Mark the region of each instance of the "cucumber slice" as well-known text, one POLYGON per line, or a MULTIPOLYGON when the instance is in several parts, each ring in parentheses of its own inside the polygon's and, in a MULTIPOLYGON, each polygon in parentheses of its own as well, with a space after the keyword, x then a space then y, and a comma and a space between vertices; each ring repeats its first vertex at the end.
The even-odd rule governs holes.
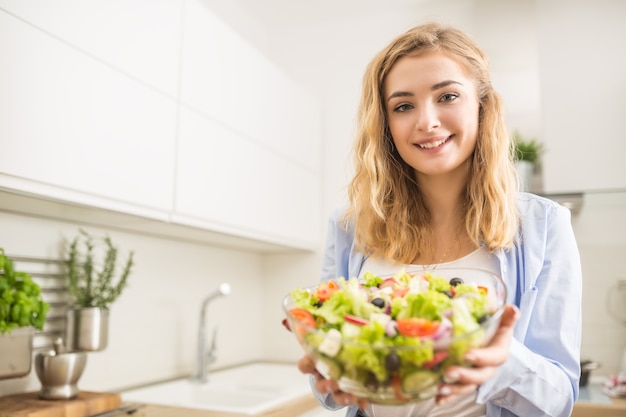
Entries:
POLYGON ((325 377, 330 379, 337 380, 343 375, 343 368, 339 362, 327 356, 320 354, 317 358, 316 367, 319 372, 325 377))
POLYGON ((405 393, 409 394, 413 393, 417 393, 425 390, 436 385, 439 381, 439 375, 434 372, 423 370, 416 370, 418 371, 411 372, 404 376, 402 380, 402 388, 405 393))

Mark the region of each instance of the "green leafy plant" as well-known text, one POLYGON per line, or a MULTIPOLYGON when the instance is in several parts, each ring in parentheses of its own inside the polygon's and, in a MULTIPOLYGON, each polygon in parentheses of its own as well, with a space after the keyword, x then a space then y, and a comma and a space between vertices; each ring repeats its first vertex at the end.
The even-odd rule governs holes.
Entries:
POLYGON ((133 254, 132 250, 120 272, 117 267, 118 250, 107 235, 98 241, 84 230, 80 230, 80 234, 69 244, 69 258, 67 262, 69 283, 69 291, 73 301, 73 305, 80 308, 99 307, 105 309, 118 298, 126 287, 133 264, 133 254), (104 248, 104 253, 99 264, 97 253, 98 248, 104 248))
POLYGON ((39 330, 43 329, 45 319, 50 307, 48 303, 44 302, 41 296, 41 288, 32 278, 28 273, 15 270, 13 266, 13 260, 4 254, 4 249, 0 248, 0 334, 5 333, 10 333, 12 328, 31 326, 39 330))
POLYGON ((534 165, 538 163, 540 158, 544 151, 544 145, 534 139, 526 139, 516 130, 512 135, 515 148, 515 160, 526 161, 530 162, 534 165))

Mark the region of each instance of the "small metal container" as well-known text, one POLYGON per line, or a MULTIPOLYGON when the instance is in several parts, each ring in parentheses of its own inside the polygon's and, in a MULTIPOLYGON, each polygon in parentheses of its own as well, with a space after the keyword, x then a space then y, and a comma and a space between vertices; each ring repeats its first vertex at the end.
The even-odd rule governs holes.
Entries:
POLYGON ((108 332, 109 310, 95 307, 91 308, 81 308, 69 309, 67 313, 66 344, 68 350, 73 351, 85 351, 89 352, 96 351, 102 351, 107 347, 108 341, 108 332))
POLYGON ((77 384, 84 370, 86 364, 87 356, 86 352, 68 352, 50 351, 43 353, 38 353, 35 358, 35 369, 41 383, 42 387, 39 393, 40 398, 48 400, 53 400, 70 399, 76 397, 79 392, 77 384))
POLYGON ((25 376, 30 373, 32 362, 32 352, 33 338, 35 331, 33 327, 21 327, 13 329, 10 333, 0 334, 0 379, 16 378, 25 376))

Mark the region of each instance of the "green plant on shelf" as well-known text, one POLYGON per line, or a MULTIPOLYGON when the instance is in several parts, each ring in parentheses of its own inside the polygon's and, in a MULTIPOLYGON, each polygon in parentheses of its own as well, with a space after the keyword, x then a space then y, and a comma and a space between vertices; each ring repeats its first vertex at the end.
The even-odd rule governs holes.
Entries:
POLYGON ((6 333, 10 333, 13 328, 31 326, 39 330, 43 329, 45 319, 50 307, 48 303, 43 300, 41 294, 41 288, 32 278, 28 273, 14 270, 13 261, 10 257, 6 256, 3 248, 0 248, 0 334, 6 333))
POLYGON ((118 255, 118 250, 109 237, 105 236, 98 241, 88 233, 81 229, 79 235, 71 243, 69 248, 68 271, 69 290, 74 308, 87 308, 96 307, 107 309, 121 294, 128 284, 128 278, 132 269, 134 252, 130 253, 121 271, 117 269, 118 255), (97 261, 97 251, 104 243, 104 252, 101 266, 97 261))
POLYGON ((533 138, 529 139, 525 139, 517 130, 513 132, 512 137, 515 149, 514 156, 516 161, 528 161, 534 165, 538 164, 540 158, 545 150, 544 145, 533 138))

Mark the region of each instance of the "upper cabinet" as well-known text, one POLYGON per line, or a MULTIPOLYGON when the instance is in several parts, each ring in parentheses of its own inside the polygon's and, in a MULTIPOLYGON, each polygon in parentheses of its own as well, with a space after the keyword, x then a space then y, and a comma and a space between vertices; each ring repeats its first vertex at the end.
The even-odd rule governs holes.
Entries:
POLYGON ((315 245, 319 236, 319 195, 320 185, 319 176, 289 159, 229 128, 211 119, 183 108, 181 115, 181 130, 178 152, 178 165, 176 205, 174 220, 179 223, 218 230, 230 230, 253 239, 260 239, 302 248, 315 245))
POLYGON ((298 246, 316 243, 320 236, 318 232, 321 188, 320 174, 321 127, 320 112, 317 103, 267 58, 248 44, 230 27, 219 20, 200 2, 190 2, 186 4, 182 60, 180 129, 177 168, 176 221, 193 224, 205 222, 236 228, 252 237, 260 234, 271 240, 287 240, 298 246))
POLYGON ((183 7, 183 0, 93 0, 89 1, 77 0, 27 0, 0 0, 0 8, 52 38, 104 64, 120 71, 136 81, 146 84, 171 97, 176 97, 178 90, 178 73, 181 36, 181 18, 183 7))
POLYGON ((196 240, 198 231, 215 232, 233 247, 231 236, 296 249, 316 249, 319 240, 321 123, 319 106, 276 66, 219 20, 201 1, 141 0, 127 2, 62 0, 57 2, 0 0, 0 51, 6 64, 0 67, 0 142, 0 190, 56 202, 107 210, 159 222, 151 230, 164 230, 163 225, 178 226, 196 240))
POLYGON ((0 137, 3 145, 0 154, 0 186, 18 191, 50 198, 165 219, 172 205, 176 122, 176 102, 118 70, 102 63, 99 59, 63 42, 7 13, 0 12, 0 50, 5 64, 0 67, 0 137))
POLYGON ((546 151, 543 157, 543 174, 544 192, 551 193, 620 189, 626 189, 626 165, 623 160, 626 153, 626 140, 623 127, 626 104, 626 77, 626 60, 623 43, 626 38, 626 26, 623 21, 626 14, 626 2, 619 0, 599 0, 593 3, 567 0, 554 0, 546 2, 537 1, 539 62, 541 75, 543 138, 546 145, 546 151))
POLYGON ((320 174, 321 130, 321 114, 318 103, 298 85, 289 78, 271 61, 250 45, 235 31, 216 17, 202 2, 191 1, 186 4, 185 14, 181 90, 181 100, 184 106, 194 109, 210 119, 218 121, 241 135, 292 161, 300 167, 316 174, 320 174))

